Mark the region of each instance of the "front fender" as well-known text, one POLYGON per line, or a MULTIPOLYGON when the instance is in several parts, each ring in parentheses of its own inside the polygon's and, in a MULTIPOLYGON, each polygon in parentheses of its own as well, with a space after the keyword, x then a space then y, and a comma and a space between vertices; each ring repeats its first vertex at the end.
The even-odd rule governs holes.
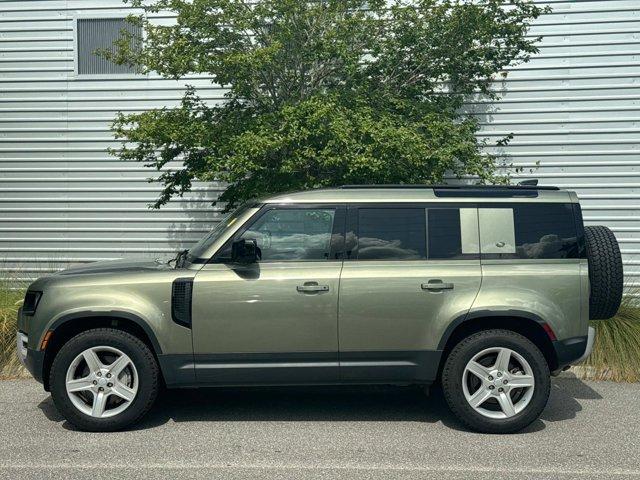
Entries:
POLYGON ((61 325, 71 320, 86 319, 88 326, 92 318, 113 316, 127 319, 134 322, 142 328, 150 338, 157 353, 170 354, 192 354, 191 330, 174 322, 171 315, 171 289, 173 279, 181 273, 158 272, 153 274, 139 275, 132 278, 93 278, 88 276, 66 279, 48 285, 44 291, 35 316, 28 319, 30 343, 37 338, 39 346, 47 330, 54 330, 61 325))

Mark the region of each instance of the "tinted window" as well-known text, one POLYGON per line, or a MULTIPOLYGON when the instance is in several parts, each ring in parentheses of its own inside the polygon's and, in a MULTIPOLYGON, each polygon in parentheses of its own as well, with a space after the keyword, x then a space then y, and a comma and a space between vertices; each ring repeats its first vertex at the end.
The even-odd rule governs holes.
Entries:
POLYGON ((517 258, 534 258, 545 259, 568 258, 579 258, 580 252, 577 236, 577 232, 573 214, 572 204, 536 204, 528 205, 524 204, 513 206, 516 253, 517 258))
POLYGON ((426 221, 425 210, 421 208, 363 208, 358 210, 358 239, 357 258, 368 260, 374 259, 387 260, 413 260, 426 258, 426 221))
POLYGON ((325 260, 329 258, 335 210, 331 209, 273 209, 267 211, 242 234, 241 238, 248 239, 255 239, 261 251, 262 260, 325 260))
POLYGON ((448 209, 428 209, 428 258, 433 259, 443 259, 458 258, 462 256, 460 213, 459 209, 450 208, 448 209))

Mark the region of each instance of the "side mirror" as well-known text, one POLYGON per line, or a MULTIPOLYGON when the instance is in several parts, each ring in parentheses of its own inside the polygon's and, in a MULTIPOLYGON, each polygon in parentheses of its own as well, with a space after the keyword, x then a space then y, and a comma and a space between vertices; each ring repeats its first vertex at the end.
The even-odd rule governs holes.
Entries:
POLYGON ((255 239, 241 239, 232 243, 232 262, 235 263, 248 264, 257 262, 261 257, 259 248, 255 239))

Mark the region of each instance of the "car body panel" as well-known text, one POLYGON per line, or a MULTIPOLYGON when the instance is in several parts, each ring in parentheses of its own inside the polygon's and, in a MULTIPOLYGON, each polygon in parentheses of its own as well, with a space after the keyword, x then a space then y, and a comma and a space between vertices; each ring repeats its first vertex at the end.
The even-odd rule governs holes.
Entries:
POLYGON ((192 311, 194 353, 227 353, 240 352, 247 353, 288 352, 337 352, 337 311, 339 279, 342 261, 324 263, 302 262, 280 262, 235 266, 220 264, 209 265, 195 276, 192 311), (315 282, 328 287, 328 291, 308 294, 298 292, 297 287, 309 282, 315 282))
MULTIPOLYGON (((29 289, 44 292, 34 315, 19 313, 18 329, 28 335, 31 369, 41 369, 43 355, 39 348, 45 333, 65 321, 83 321, 89 329, 93 318, 126 316, 143 325, 151 338, 168 386, 191 385, 374 382, 427 383, 435 379, 446 339, 454 326, 476 316, 518 316, 551 326, 559 349, 567 362, 575 359, 587 337, 589 288, 587 260, 554 260, 482 259, 448 260, 362 261, 346 259, 312 262, 260 262, 249 266, 210 262, 214 255, 265 205, 360 205, 364 204, 463 205, 478 218, 477 205, 531 202, 578 203, 574 193, 560 190, 540 190, 533 198, 480 196, 440 197, 428 188, 361 188, 357 189, 330 189, 278 195, 254 203, 233 220, 200 256, 176 267, 157 261, 127 261, 101 262, 80 266, 36 280, 29 289), (191 328, 172 320, 172 282, 179 278, 193 278, 191 328), (453 290, 425 291, 420 285, 434 279, 453 284, 453 290), (296 289, 309 281, 328 286, 328 291, 304 295, 296 289)), ((480 228, 465 230, 479 237, 480 228)))
POLYGON ((53 275, 34 282, 29 289, 44 291, 34 316, 25 316, 21 322, 23 331, 29 335, 30 345, 39 345, 45 333, 62 320, 84 318, 87 323, 97 316, 111 316, 116 317, 121 314, 137 317, 147 325, 157 340, 162 353, 192 353, 191 331, 171 321, 171 286, 174 279, 195 276, 196 270, 176 269, 160 264, 152 268, 153 261, 146 268, 133 267, 130 262, 121 262, 116 270, 116 262, 99 262, 91 268, 83 269, 72 275, 68 270, 62 274, 53 275))
POLYGON ((421 362, 438 362, 440 357, 435 355, 420 356, 418 352, 434 352, 438 350, 438 343, 451 319, 463 316, 468 312, 480 288, 481 273, 479 260, 434 261, 346 261, 341 275, 339 318, 340 362, 342 377, 352 380, 379 380, 388 375, 389 361, 395 365, 394 375, 402 375, 403 370, 430 371, 435 367, 421 362), (423 289, 421 285, 433 280, 454 284, 452 289, 430 291, 423 289))
POLYGON ((551 327, 557 338, 562 339, 586 334, 588 325, 582 309, 583 297, 583 276, 584 268, 580 259, 554 260, 516 260, 507 259, 503 260, 482 260, 482 287, 470 311, 478 310, 498 312, 515 310, 527 312, 541 319, 551 327))

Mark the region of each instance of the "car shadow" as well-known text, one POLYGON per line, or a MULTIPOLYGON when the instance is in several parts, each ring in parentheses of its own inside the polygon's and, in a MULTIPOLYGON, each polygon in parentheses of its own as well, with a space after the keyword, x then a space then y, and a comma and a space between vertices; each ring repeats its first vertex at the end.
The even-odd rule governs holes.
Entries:
MULTIPOLYGON (((131 430, 143 430, 155 428, 170 422, 290 421, 294 422, 315 421, 385 421, 434 423, 439 422, 454 430, 465 430, 464 426, 452 415, 447 406, 440 387, 432 387, 427 397, 419 387, 367 386, 340 387, 328 386, 298 387, 212 388, 169 390, 164 391, 152 409, 138 425, 131 430)), ((580 399, 602 399, 596 391, 577 378, 565 375, 554 379, 549 402, 541 417, 520 433, 528 433, 545 429, 545 422, 558 422, 576 417, 582 409, 580 399)), ((73 426, 64 420, 49 397, 38 405, 49 420, 62 423, 63 428, 74 430, 73 426)))

